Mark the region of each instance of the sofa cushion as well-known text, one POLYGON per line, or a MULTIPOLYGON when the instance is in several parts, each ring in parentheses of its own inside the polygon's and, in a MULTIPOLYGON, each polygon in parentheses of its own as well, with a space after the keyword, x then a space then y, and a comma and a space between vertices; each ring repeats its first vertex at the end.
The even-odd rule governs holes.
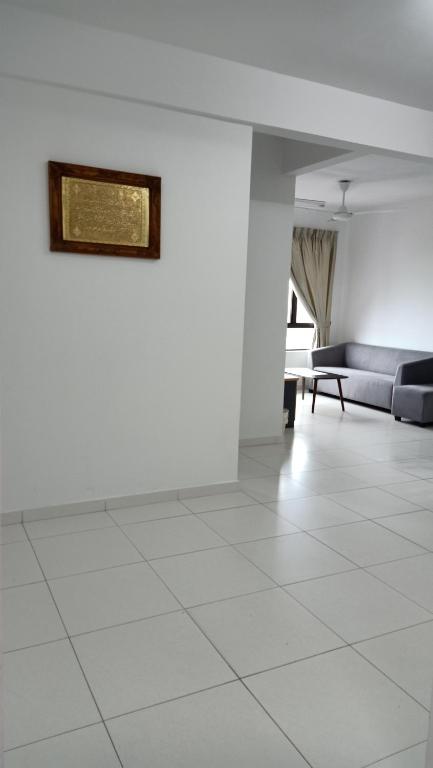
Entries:
POLYGON ((402 363, 421 359, 427 357, 431 357, 433 353, 420 351, 370 345, 351 342, 347 342, 345 350, 345 365, 353 369, 357 369, 382 373, 395 376, 398 366, 402 363))
POLYGON ((433 422, 433 385, 425 385, 416 384, 412 385, 395 386, 394 390, 392 404, 392 413, 397 416, 403 417, 421 423, 428 423, 433 422))
MULTIPOLYGON (((324 372, 335 373, 349 377, 342 381, 343 394, 345 398, 378 407, 391 409, 392 394, 394 379, 393 375, 345 367, 329 366, 321 366, 320 370, 324 372)), ((318 385, 318 392, 323 392, 329 394, 338 395, 338 390, 336 380, 319 380, 318 385)))

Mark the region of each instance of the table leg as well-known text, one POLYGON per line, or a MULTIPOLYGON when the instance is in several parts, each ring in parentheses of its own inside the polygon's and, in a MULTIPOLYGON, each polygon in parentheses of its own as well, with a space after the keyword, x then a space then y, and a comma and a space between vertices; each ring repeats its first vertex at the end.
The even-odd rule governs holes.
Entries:
POLYGON ((340 400, 343 413, 345 410, 343 395, 341 381, 341 379, 337 379, 337 383, 339 392, 340 400))
POLYGON ((313 381, 313 391, 312 408, 312 412, 314 415, 315 402, 316 398, 317 390, 318 379, 316 377, 313 381))
POLYGON ((302 400, 304 400, 305 394, 305 377, 302 377, 302 400))
POLYGON ((295 418, 296 410, 297 379, 294 381, 285 381, 284 390, 284 408, 288 410, 288 420, 287 427, 293 427, 295 418))

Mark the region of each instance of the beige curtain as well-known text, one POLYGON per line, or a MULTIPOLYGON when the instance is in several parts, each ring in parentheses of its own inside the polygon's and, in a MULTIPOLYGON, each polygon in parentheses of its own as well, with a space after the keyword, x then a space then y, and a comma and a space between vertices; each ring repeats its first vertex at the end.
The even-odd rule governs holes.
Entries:
POLYGON ((337 235, 335 231, 311 229, 296 227, 293 231, 291 275, 297 295, 302 301, 314 320, 315 328, 313 347, 325 346, 329 344, 331 319, 332 294, 335 264, 335 259, 337 235))

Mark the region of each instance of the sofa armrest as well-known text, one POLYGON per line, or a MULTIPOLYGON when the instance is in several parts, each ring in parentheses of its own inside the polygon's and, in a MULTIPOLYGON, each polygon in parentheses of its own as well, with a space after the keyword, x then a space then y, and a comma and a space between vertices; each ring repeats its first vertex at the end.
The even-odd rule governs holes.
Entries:
POLYGON ((427 358, 400 364, 397 369, 394 385, 396 386, 410 384, 433 384, 433 357, 427 358))
POLYGON ((345 350, 346 346, 345 343, 318 348, 311 351, 310 356, 311 367, 316 368, 322 366, 336 366, 340 367, 345 365, 345 350))

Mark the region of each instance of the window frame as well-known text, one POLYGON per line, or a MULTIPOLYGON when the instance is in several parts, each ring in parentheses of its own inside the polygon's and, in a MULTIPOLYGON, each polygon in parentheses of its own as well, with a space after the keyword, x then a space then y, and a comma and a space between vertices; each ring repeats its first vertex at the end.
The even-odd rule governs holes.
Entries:
POLYGON ((291 301, 290 322, 287 323, 287 328, 313 328, 315 327, 314 323, 301 323, 297 322, 298 299, 296 295, 294 290, 292 288, 291 293, 291 301))

